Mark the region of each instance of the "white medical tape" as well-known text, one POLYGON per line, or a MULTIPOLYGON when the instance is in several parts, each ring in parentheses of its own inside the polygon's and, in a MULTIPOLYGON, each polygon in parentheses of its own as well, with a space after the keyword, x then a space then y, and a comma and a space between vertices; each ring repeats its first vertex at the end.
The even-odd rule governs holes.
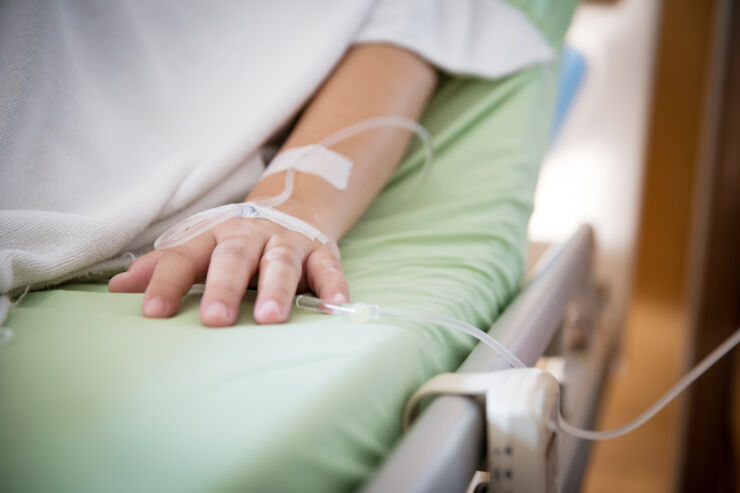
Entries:
POLYGON ((345 190, 348 184, 353 163, 350 159, 321 145, 313 144, 311 145, 289 149, 281 152, 272 160, 262 176, 266 176, 290 169, 315 175, 323 179, 339 190, 345 190))
POLYGON ((301 234, 312 240, 317 240, 324 244, 329 241, 329 237, 312 225, 302 220, 271 207, 260 205, 254 202, 245 202, 226 205, 206 210, 185 219, 170 228, 157 238, 154 244, 155 249, 160 250, 174 247, 184 243, 206 232, 222 222, 235 217, 245 218, 266 219, 283 227, 301 234))
POLYGON ((173 247, 182 244, 214 227, 218 224, 234 217, 267 219, 286 228, 300 233, 312 240, 316 239, 323 243, 329 242, 329 238, 316 228, 308 223, 275 209, 289 198, 293 190, 295 172, 299 171, 316 175, 340 190, 346 190, 353 164, 350 159, 327 148, 359 133, 372 129, 386 126, 404 128, 413 132, 423 141, 427 172, 432 162, 431 136, 417 121, 393 115, 370 118, 353 124, 329 136, 319 143, 291 149, 279 153, 273 160, 262 175, 267 176, 282 171, 288 170, 285 188, 279 195, 254 202, 227 205, 207 210, 189 217, 165 231, 154 243, 155 249, 160 250, 173 247))
POLYGON ((252 202, 241 205, 249 205, 253 207, 257 215, 247 216, 267 219, 288 229, 301 234, 307 237, 311 240, 317 240, 324 244, 329 241, 329 237, 322 233, 319 229, 304 221, 288 214, 271 207, 266 207, 258 205, 252 202))

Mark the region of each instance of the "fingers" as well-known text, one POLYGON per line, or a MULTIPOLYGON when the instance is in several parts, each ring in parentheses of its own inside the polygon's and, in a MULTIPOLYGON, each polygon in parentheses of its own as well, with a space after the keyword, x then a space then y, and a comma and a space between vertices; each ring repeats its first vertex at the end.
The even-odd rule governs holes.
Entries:
POLYGON ((201 304, 201 319, 204 325, 216 327, 228 326, 234 324, 237 318, 240 304, 245 292, 250 278, 255 272, 264 246, 262 242, 258 242, 251 238, 230 238, 219 243, 213 252, 207 274, 205 291, 201 304))
POLYGON ((303 256, 296 247, 286 242, 266 246, 259 265, 258 294, 254 311, 254 318, 258 323, 265 324, 282 323, 288 319, 293 297, 302 274, 303 256))
POLYGON ((320 298, 332 301, 336 303, 345 303, 349 301, 349 288, 339 259, 329 251, 325 249, 319 249, 313 251, 306 260, 306 276, 309 286, 320 298))
POLYGON ((145 292, 142 312, 145 316, 155 318, 168 317, 175 314, 182 298, 188 291, 194 282, 204 277, 207 270, 209 261, 215 242, 212 238, 206 239, 200 237, 182 246, 163 251, 154 269, 148 286, 145 292))
POLYGON ((268 230, 256 234, 254 230, 240 230, 232 225, 216 235, 203 235, 179 247, 150 253, 136 260, 127 271, 112 278, 108 285, 111 292, 145 292, 142 312, 146 317, 160 318, 175 315, 181 300, 195 282, 206 279, 206 287, 201 304, 201 321, 208 326, 229 326, 236 322, 240 305, 249 282, 259 266, 258 293, 254 311, 254 319, 261 324, 283 323, 288 319, 292 303, 299 281, 304 282, 322 298, 341 303, 349 301, 349 290, 338 256, 336 245, 322 246, 304 240, 296 241, 295 235, 274 234, 268 230))
POLYGON ((153 251, 137 259, 129 266, 127 271, 114 276, 109 282, 108 287, 110 292, 117 293, 127 293, 144 292, 156 265, 160 258, 162 253, 161 251, 153 251))

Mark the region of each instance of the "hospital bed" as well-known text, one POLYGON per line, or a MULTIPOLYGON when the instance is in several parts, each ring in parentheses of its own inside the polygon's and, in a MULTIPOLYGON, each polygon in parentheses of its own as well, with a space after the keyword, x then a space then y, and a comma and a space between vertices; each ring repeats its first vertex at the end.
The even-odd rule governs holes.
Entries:
MULTIPOLYGON (((583 225, 565 244, 549 247, 524 282, 520 292, 491 329, 508 348, 527 364, 554 371, 563 388, 565 418, 586 429, 593 426, 605 377, 617 345, 616 329, 603 323, 600 316, 606 295, 595 283, 593 272, 594 237, 591 228, 583 225)), ((444 396, 436 399, 407 432, 404 438, 363 490, 369 492, 396 491, 441 492, 465 490, 476 470, 486 463, 486 456, 496 444, 486 442, 486 417, 482 403, 468 397, 444 396)), ((577 491, 586 466, 589 444, 562 434, 554 441, 558 453, 543 455, 543 462, 534 467, 554 467, 558 470, 548 491, 577 491)), ((480 344, 465 360, 457 372, 493 372, 510 368, 509 363, 480 344)), ((513 476, 529 470, 533 464, 513 464, 509 470, 513 476)), ((502 491, 520 491, 502 479, 499 486, 502 491)))
MULTIPOLYGON (((102 283, 84 283, 31 293, 11 313, 6 324, 14 330, 14 340, 0 348, 0 489, 16 491, 344 491, 364 486, 368 491, 452 491, 464 489, 484 456, 480 407, 465 398, 441 397, 428 407, 400 442, 402 408, 410 394, 432 376, 445 371, 496 370, 504 363, 466 336, 441 328, 412 323, 357 323, 296 310, 287 325, 256 326, 250 316, 253 294, 246 297, 237 326, 223 330, 205 330, 198 321, 198 293, 188 294, 176 318, 153 321, 139 316, 141 295, 110 295, 102 283)), ((565 404, 570 420, 583 426, 591 421, 614 338, 598 323, 603 294, 592 277, 593 234, 585 226, 565 244, 548 250, 520 285, 525 269, 526 230, 539 164, 551 138, 548 118, 555 103, 556 66, 537 66, 497 81, 445 79, 422 121, 434 136, 435 165, 425 178, 420 150, 414 148, 380 197, 340 245, 354 300, 443 313, 486 328, 528 363, 556 369, 565 382, 565 404)), ((559 440, 560 484, 577 485, 587 450, 582 442, 559 440)), ((551 37, 563 36, 551 26, 551 37)))
MULTIPOLYGON (((593 428, 605 378, 618 345, 618 326, 604 319, 603 312, 608 299, 607 289, 596 277, 594 265, 596 244, 593 228, 583 224, 565 243, 552 245, 537 243, 529 244, 528 272, 515 299, 511 302, 490 331, 525 363, 551 371, 559 380, 564 397, 563 405, 566 419, 583 428, 593 428)), ((491 475, 478 476, 470 483, 474 470, 485 467, 491 443, 486 443, 486 424, 485 406, 480 400, 462 396, 438 397, 411 428, 363 490, 368 492, 403 491, 433 492, 464 491, 469 484, 487 484, 491 475)), ((557 453, 542 459, 556 462, 548 466, 557 468, 556 483, 548 485, 554 490, 577 491, 587 464, 589 443, 561 433, 557 438, 557 453)), ((562 53, 556 105, 551 135, 553 141, 557 138, 586 74, 586 61, 579 52, 567 46, 562 53)), ((456 371, 464 373, 492 372, 509 368, 511 364, 480 343, 456 371)), ((497 487, 503 491, 519 491, 501 477, 497 487)))

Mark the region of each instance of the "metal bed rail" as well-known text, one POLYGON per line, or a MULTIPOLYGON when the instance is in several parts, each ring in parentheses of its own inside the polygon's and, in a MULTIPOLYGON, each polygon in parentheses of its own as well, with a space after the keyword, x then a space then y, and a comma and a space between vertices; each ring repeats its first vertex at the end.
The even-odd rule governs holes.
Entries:
MULTIPOLYGON (((480 466, 485 450, 485 422, 481 407, 472 400, 464 397, 444 396, 438 398, 421 414, 375 474, 361 490, 366 493, 385 493, 391 491, 417 493, 465 491, 474 473, 480 466)), ((591 227, 583 225, 577 230, 565 244, 548 248, 521 290, 496 322, 490 331, 527 365, 533 366, 542 355, 560 326, 566 306, 580 292, 589 286, 594 252, 594 236, 591 227)), ((462 372, 476 372, 493 371, 508 368, 508 363, 480 344, 471 353, 458 370, 462 372)))

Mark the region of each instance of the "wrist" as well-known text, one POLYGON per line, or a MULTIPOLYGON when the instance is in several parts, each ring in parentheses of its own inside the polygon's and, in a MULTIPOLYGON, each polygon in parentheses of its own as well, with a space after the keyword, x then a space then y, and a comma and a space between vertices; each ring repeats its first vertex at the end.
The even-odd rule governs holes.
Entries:
POLYGON ((284 202, 273 208, 278 210, 303 221, 315 227, 334 242, 338 242, 338 237, 328 220, 314 201, 306 201, 299 197, 290 197, 284 202))
MULTIPOLYGON (((319 192, 309 194, 308 198, 304 197, 300 190, 294 189, 293 193, 284 201, 273 208, 303 221, 313 226, 337 243, 339 235, 327 216, 325 204, 322 199, 323 195, 319 192)), ((277 196, 281 193, 284 187, 285 173, 280 173, 263 178, 258 182, 246 198, 246 201, 253 201, 258 203, 262 200, 277 196)))

